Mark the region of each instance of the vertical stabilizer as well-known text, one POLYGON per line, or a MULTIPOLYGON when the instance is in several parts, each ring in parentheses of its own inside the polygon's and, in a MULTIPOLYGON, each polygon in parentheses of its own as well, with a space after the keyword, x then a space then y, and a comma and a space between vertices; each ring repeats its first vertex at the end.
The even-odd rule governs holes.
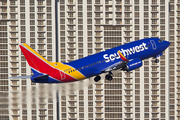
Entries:
POLYGON ((54 64, 54 63, 48 61, 38 53, 26 44, 25 43, 22 45, 20 45, 21 50, 23 53, 26 59, 34 74, 35 74, 39 73, 37 72, 46 73, 47 70, 51 70, 54 64))

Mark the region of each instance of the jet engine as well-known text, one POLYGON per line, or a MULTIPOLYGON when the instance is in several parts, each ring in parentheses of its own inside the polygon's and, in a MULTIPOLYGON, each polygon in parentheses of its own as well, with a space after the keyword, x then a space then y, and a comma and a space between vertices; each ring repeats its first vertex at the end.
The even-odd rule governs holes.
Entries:
POLYGON ((122 68, 122 70, 129 72, 130 71, 138 68, 142 66, 142 60, 138 58, 134 59, 128 62, 125 67, 122 68))

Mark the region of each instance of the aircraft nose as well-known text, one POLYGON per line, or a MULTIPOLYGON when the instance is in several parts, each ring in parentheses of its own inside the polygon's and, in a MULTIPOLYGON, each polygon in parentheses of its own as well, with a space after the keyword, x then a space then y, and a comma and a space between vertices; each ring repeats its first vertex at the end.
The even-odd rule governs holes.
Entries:
POLYGON ((164 41, 164 45, 166 49, 170 44, 170 42, 168 41, 164 41))

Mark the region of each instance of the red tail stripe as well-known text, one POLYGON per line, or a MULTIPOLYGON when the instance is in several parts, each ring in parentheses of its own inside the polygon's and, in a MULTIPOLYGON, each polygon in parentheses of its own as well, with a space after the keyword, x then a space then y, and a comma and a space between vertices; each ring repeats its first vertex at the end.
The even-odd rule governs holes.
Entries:
POLYGON ((39 72, 47 74, 52 77, 63 82, 68 82, 77 81, 77 80, 65 73, 64 74, 66 75, 66 79, 62 80, 61 79, 60 72, 59 70, 52 67, 46 63, 38 57, 28 50, 22 46, 20 46, 21 49, 29 65, 33 68, 39 71, 39 72))

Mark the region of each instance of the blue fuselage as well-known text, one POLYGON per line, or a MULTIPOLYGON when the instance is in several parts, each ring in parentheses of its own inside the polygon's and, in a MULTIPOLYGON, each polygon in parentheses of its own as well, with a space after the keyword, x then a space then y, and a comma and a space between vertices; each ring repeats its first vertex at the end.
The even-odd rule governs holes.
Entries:
POLYGON ((101 74, 101 71, 107 68, 107 67, 117 63, 120 63, 122 60, 118 54, 117 51, 121 51, 122 54, 129 60, 135 59, 138 58, 142 60, 147 59, 151 57, 155 57, 160 54, 168 47, 170 43, 167 41, 163 41, 158 38, 146 38, 148 39, 144 39, 128 43, 111 49, 95 54, 82 58, 78 60, 73 61, 65 64, 72 66, 83 74, 87 78, 100 74, 101 74))

